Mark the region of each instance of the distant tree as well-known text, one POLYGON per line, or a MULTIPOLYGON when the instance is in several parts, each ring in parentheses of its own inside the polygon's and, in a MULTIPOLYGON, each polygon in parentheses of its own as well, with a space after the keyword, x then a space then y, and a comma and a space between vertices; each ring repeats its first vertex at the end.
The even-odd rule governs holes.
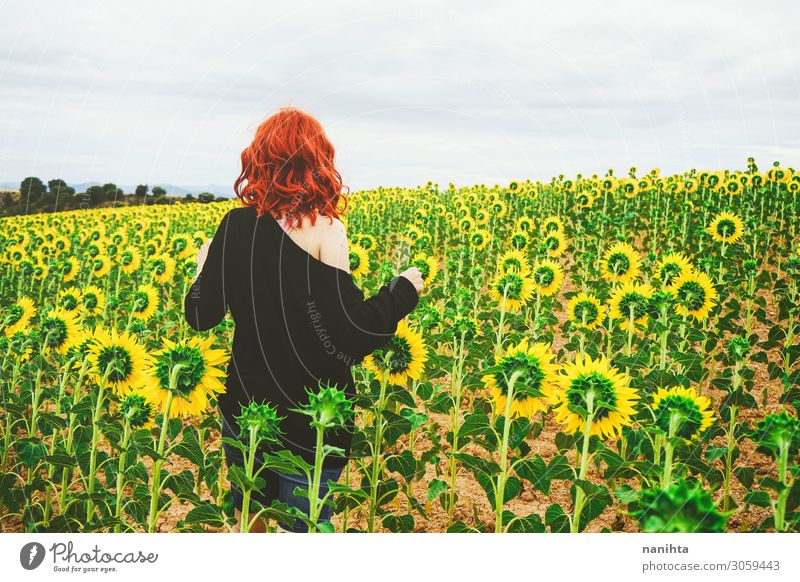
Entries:
POLYGON ((51 191, 43 193, 41 197, 39 202, 44 210, 53 211, 55 207, 57 200, 56 194, 51 191))
POLYGON ((0 208, 6 208, 10 207, 13 203, 12 193, 9 191, 0 191, 0 208))
POLYGON ((70 187, 66 182, 61 179, 52 179, 48 181, 48 186, 49 192, 53 193, 57 198, 63 195, 70 196, 75 194, 74 188, 70 187))
POLYGON ((103 187, 94 185, 86 189, 86 193, 92 205, 97 205, 106 198, 106 194, 103 187))
POLYGON ((204 203, 212 202, 216 199, 215 198, 214 194, 209 192, 203 192, 197 195, 199 196, 197 197, 199 202, 204 203))
POLYGON ((184 201, 189 202, 191 202, 195 200, 195 199, 192 193, 187 193, 184 197, 184 201))
MULTIPOLYGON (((151 203, 161 205, 165 204, 169 204, 169 198, 165 195, 158 195, 153 198, 153 199, 151 203)), ((154 190, 155 192, 155 187, 154 190)))
POLYGON ((149 190, 149 186, 146 184, 141 184, 136 187, 135 191, 135 195, 139 197, 143 197, 146 196, 149 190))
POLYGON ((159 196, 163 196, 167 193, 165 189, 159 186, 154 186, 151 191, 153 195, 157 197, 159 196))
POLYGON ((103 191, 106 199, 111 200, 118 199, 124 195, 123 191, 114 184, 112 183, 107 183, 102 186, 103 191))
POLYGON ((21 183, 20 189, 21 195, 21 201, 33 202, 37 201, 46 190, 46 187, 40 179, 36 177, 26 177, 21 183))

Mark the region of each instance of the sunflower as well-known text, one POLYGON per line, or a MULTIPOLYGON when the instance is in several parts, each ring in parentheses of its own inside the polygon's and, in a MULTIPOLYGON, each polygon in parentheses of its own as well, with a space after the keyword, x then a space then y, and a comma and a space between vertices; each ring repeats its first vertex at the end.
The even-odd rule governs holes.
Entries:
POLYGON ((81 305, 81 294, 79 289, 75 287, 68 287, 62 289, 58 294, 56 304, 60 307, 67 311, 76 311, 81 305))
POLYGON ((182 260, 191 257, 196 251, 193 239, 187 234, 177 234, 172 236, 169 245, 171 252, 177 260, 182 260))
POLYGON ((435 258, 424 253, 420 253, 415 256, 410 265, 419 269, 424 283, 427 288, 435 279, 439 270, 438 264, 435 258))
POLYGON ((61 264, 61 272, 62 282, 67 283, 73 281, 80 271, 81 267, 79 262, 76 257, 70 256, 63 260, 61 264))
POLYGON ((655 268, 653 276, 662 282, 664 286, 669 286, 675 279, 692 270, 691 262, 681 253, 670 253, 662 256, 655 268))
POLYGON ((82 335, 79 322, 75 313, 56 308, 49 311, 45 316, 40 319, 39 327, 42 340, 42 344, 46 351, 53 350, 62 355, 64 355, 71 347, 80 343, 82 339, 82 335))
POLYGON ((375 374, 380 381, 387 381, 392 384, 399 385, 405 385, 409 379, 419 380, 424 369, 424 364, 428 359, 426 346, 420 333, 408 326, 404 319, 403 320, 398 323, 396 331, 385 346, 366 356, 363 361, 364 367, 375 374))
POLYGON ((533 230, 534 221, 532 217, 526 216, 521 216, 516 219, 515 225, 515 230, 521 230, 529 233, 533 230))
POLYGON ((718 294, 710 278, 703 272, 693 269, 674 280, 667 290, 675 295, 677 302, 676 310, 680 316, 694 316, 697 321, 705 320, 717 302, 718 294))
POLYGON ((563 223, 560 218, 555 216, 551 216, 546 218, 542 224, 542 233, 546 235, 553 232, 564 232, 564 227, 563 223))
POLYGON ((107 330, 99 328, 94 332, 94 341, 90 348, 88 359, 91 367, 91 374, 95 381, 100 382, 103 378, 118 396, 123 396, 131 392, 134 387, 143 386, 149 379, 147 375, 147 368, 148 358, 144 348, 127 332, 119 332, 115 329, 107 330))
POLYGON ((674 435, 689 440, 698 438, 713 423, 714 415, 711 406, 711 401, 706 397, 698 395, 693 387, 678 386, 667 389, 659 387, 653 398, 652 410, 654 415, 655 425, 666 434, 670 435, 670 425, 674 416, 676 424, 674 435))
POLYGON ((476 250, 480 250, 486 247, 489 242, 491 238, 489 231, 483 228, 478 228, 473 231, 469 236, 469 242, 472 247, 476 250))
POLYGON ((560 257, 563 254, 567 247, 566 239, 562 231, 554 231, 547 234, 543 240, 543 243, 549 255, 554 258, 560 257))
POLYGON ((510 245, 513 249, 519 250, 524 249, 528 247, 530 243, 530 238, 526 231, 520 230, 515 230, 511 235, 509 239, 510 245))
POLYGON ((154 405, 146 398, 140 389, 136 388, 120 401, 119 410, 123 420, 129 421, 131 429, 151 429, 155 424, 154 420, 155 414, 154 405))
POLYGON ((36 315, 36 309, 32 300, 27 297, 21 297, 17 302, 5 310, 3 314, 3 323, 5 327, 5 335, 10 338, 17 332, 26 330, 29 326, 31 319, 36 315))
POLYGON ((368 251, 374 250, 376 247, 376 240, 372 235, 368 234, 360 234, 353 239, 364 249, 368 251))
POLYGON ((564 279, 564 273, 563 269, 559 263, 553 260, 545 259, 537 263, 532 270, 531 277, 533 283, 534 291, 542 296, 550 296, 558 292, 564 279))
POLYGON ((81 296, 82 308, 85 314, 90 316, 96 315, 102 312, 105 306, 106 300, 104 292, 95 285, 88 286, 82 291, 81 296))
POLYGON ((493 300, 500 302, 505 301, 505 308, 510 311, 515 312, 519 311, 522 305, 528 302, 531 298, 533 294, 534 286, 532 279, 528 276, 520 273, 506 272, 508 273, 500 273, 491 284, 489 288, 489 293, 493 300))
POLYGON ((638 276, 640 269, 640 257, 636 252, 629 244, 622 242, 618 242, 607 250, 602 261, 601 269, 604 277, 611 283, 625 283, 633 280, 638 276))
POLYGON ((141 266, 141 253, 136 247, 128 246, 119 254, 119 259, 123 273, 129 275, 135 272, 141 266))
POLYGON ((707 230, 714 240, 717 242, 728 244, 734 244, 743 236, 744 229, 742 220, 736 215, 728 211, 724 211, 717 214, 709 226, 707 230))
POLYGON ((517 249, 509 249, 500 257, 499 264, 499 273, 518 273, 523 276, 527 276, 530 272, 530 264, 525 254, 517 249))
POLYGON ((543 343, 529 344, 527 339, 523 339, 519 344, 509 347, 503 355, 496 358, 495 363, 488 374, 483 376, 482 380, 489 391, 496 411, 503 415, 508 403, 507 399, 510 388, 513 392, 509 413, 511 417, 532 417, 538 412, 545 412, 548 407, 548 396, 554 392, 557 379, 557 366, 553 361, 554 357, 548 345, 543 343), (510 386, 513 377, 513 387, 510 386))
POLYGON ((163 255, 159 257, 150 259, 148 262, 149 267, 153 275, 153 280, 160 284, 164 284, 170 281, 173 277, 175 273, 175 260, 168 256, 163 255))
POLYGON ((352 276, 358 279, 368 273, 370 265, 369 257, 367 250, 362 247, 358 244, 352 244, 349 248, 349 265, 352 276))
POLYGON ((405 232, 400 238, 413 246, 419 240, 423 233, 418 227, 412 224, 407 226, 405 232))
POLYGON ((157 289, 151 285, 145 284, 140 284, 133 296, 133 302, 131 307, 132 313, 134 317, 143 321, 148 321, 159 307, 159 294, 157 289))
POLYGON ((630 321, 632 315, 634 327, 645 325, 647 321, 649 303, 654 291, 649 285, 632 282, 628 282, 617 287, 609 299, 609 314, 612 319, 622 320, 621 329, 628 330, 630 321))
POLYGON ((575 361, 564 365, 558 379, 558 388, 551 396, 551 402, 554 406, 557 421, 563 424, 567 433, 574 433, 584 430, 588 419, 591 423, 590 434, 601 437, 612 437, 621 433, 622 427, 631 424, 635 409, 635 403, 639 398, 637 390, 630 385, 630 377, 619 371, 602 355, 596 360, 587 355, 576 357, 575 361), (589 401, 591 395, 593 412, 589 420, 589 401))
POLYGON ((222 379, 226 375, 223 366, 227 360, 226 352, 211 347, 215 339, 213 335, 206 338, 195 337, 174 342, 164 337, 161 350, 153 354, 149 368, 150 381, 143 386, 143 392, 147 399, 155 404, 159 411, 164 412, 169 399, 170 403, 168 417, 185 417, 200 415, 208 407, 210 400, 226 390, 222 379))
POLYGON ((96 279, 101 279, 109 273, 111 268, 111 263, 108 255, 100 253, 92 258, 89 264, 92 275, 96 279))
POLYGON ((582 292, 570 299, 567 306, 568 318, 575 325, 589 330, 593 330, 602 324, 605 314, 605 308, 595 296, 582 292))

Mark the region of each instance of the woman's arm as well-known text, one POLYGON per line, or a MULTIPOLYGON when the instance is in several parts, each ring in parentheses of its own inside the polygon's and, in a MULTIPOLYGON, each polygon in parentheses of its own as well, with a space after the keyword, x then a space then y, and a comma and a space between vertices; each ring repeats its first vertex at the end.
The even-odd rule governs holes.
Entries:
POLYGON ((203 247, 198 254, 198 274, 187 294, 184 301, 184 315, 190 327, 197 331, 203 331, 211 328, 219 324, 225 316, 227 309, 224 288, 224 280, 223 261, 230 211, 223 218, 207 249, 207 255, 204 259, 203 247))
POLYGON ((320 254, 322 261, 335 267, 342 271, 337 281, 339 287, 334 299, 338 299, 342 314, 342 320, 334 334, 338 341, 338 350, 356 361, 360 361, 364 356, 385 345, 394 333, 398 322, 414 309, 423 286, 421 274, 416 268, 409 269, 381 288, 377 294, 365 300, 363 292, 356 286, 351 277, 344 275, 350 272, 348 246, 345 228, 339 221, 334 221, 323 241, 320 254))

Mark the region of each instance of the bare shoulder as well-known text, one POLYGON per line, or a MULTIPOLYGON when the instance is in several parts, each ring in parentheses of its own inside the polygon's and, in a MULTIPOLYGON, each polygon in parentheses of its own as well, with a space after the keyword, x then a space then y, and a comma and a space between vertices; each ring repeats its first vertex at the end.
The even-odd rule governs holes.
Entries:
POLYGON ((318 228, 332 235, 346 235, 346 229, 344 224, 338 218, 319 215, 317 221, 318 228))
POLYGON ((321 260, 326 263, 349 272, 349 260, 348 245, 345 225, 339 219, 321 216, 317 222, 317 227, 322 237, 320 252, 321 260))

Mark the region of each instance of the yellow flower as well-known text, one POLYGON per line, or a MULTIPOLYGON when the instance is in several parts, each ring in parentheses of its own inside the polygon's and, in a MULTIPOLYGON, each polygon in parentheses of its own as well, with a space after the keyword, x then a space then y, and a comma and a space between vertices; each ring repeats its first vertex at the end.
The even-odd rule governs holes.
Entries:
POLYGON ((533 294, 534 287, 532 279, 519 273, 506 272, 498 274, 489 287, 489 292, 490 296, 493 300, 501 303, 505 302, 505 309, 509 311, 516 312, 520 310, 522 306, 530 300, 533 294))
POLYGON ((385 346, 366 356, 363 361, 363 366, 374 374, 381 381, 387 381, 392 384, 405 386, 408 380, 419 380, 424 370, 424 364, 428 358, 425 343, 420 333, 408 326, 408 324, 403 320, 398 323, 396 331, 385 346))
POLYGON ((582 292, 569 299, 567 308, 568 318, 576 326, 591 330, 595 329, 602 324, 605 313, 605 308, 595 296, 582 292))
POLYGON ((667 290, 675 295, 677 301, 676 310, 680 316, 693 316, 699 321, 705 320, 717 302, 718 294, 710 278, 704 273, 692 269, 673 281, 667 290))
POLYGON ((94 331, 93 340, 89 353, 89 362, 91 366, 91 374, 96 382, 100 382, 104 379, 117 395, 123 396, 131 392, 133 388, 144 385, 148 380, 146 369, 148 361, 147 355, 143 347, 127 332, 119 332, 115 329, 107 330, 101 328, 94 331))
POLYGON ((119 259, 123 273, 130 275, 136 271, 141 265, 141 253, 136 247, 128 246, 120 253, 119 259))
POLYGON ((545 297, 553 295, 558 292, 564 279, 564 271, 560 264, 553 260, 545 259, 538 262, 533 269, 531 275, 534 291, 545 297))
POLYGON ((91 285, 84 288, 81 294, 82 309, 85 314, 91 316, 96 315, 102 312, 105 306, 106 301, 104 292, 95 285, 91 285))
POLYGON ((167 416, 184 418, 199 415, 206 410, 210 402, 218 394, 225 393, 225 386, 222 380, 226 373, 223 367, 228 358, 224 350, 212 348, 214 335, 206 338, 194 337, 176 342, 164 338, 161 350, 153 354, 149 368, 150 381, 143 386, 143 393, 163 414, 171 391, 173 395, 167 416))
POLYGON ((517 273, 524 277, 530 273, 530 265, 526 256, 522 251, 515 249, 509 249, 500 257, 499 264, 499 271, 501 274, 508 273, 517 273))
POLYGON ((567 248, 567 244, 565 236, 562 231, 553 231, 545 236, 544 241, 543 241, 549 255, 554 258, 560 257, 567 248))
POLYGON ((693 268, 690 261, 680 252, 674 253, 664 254, 656 265, 653 276, 662 282, 664 286, 668 286, 673 282, 675 278, 679 277, 683 274, 689 272, 693 268))
POLYGON ((150 259, 148 264, 153 275, 153 280, 160 284, 165 284, 173 279, 175 271, 175 260, 168 256, 162 255, 162 257, 150 259))
POLYGON ((744 232, 744 226, 742 220, 736 215, 728 211, 724 211, 717 214, 709 226, 707 230, 714 240, 721 243, 733 244, 740 240, 744 232))
POLYGON ((370 264, 369 257, 367 251, 358 244, 353 243, 349 247, 349 265, 351 273, 354 278, 361 278, 369 272, 370 264))
POLYGON ((545 236, 553 232, 564 232, 564 225, 560 218, 554 216, 550 216, 543 221, 542 226, 542 232, 544 236, 545 236))
POLYGON ((616 287, 609 300, 609 316, 614 319, 622 320, 621 329, 628 330, 632 315, 633 322, 634 326, 644 326, 647 322, 647 314, 648 304, 653 294, 652 288, 648 285, 634 282, 629 282, 616 287))
POLYGON ((76 287, 68 287, 63 289, 58 293, 57 300, 57 305, 67 311, 76 311, 81 305, 81 291, 76 287))
POLYGON ((46 351, 53 350, 62 355, 66 354, 70 347, 79 344, 82 338, 81 335, 80 325, 74 312, 68 312, 62 309, 57 308, 49 311, 45 316, 41 318, 39 326, 43 345, 46 351))
POLYGON ((420 253, 414 257, 410 265, 416 267, 420 270, 425 287, 429 287, 435 279, 439 271, 438 263, 435 258, 424 253, 420 253))
POLYGON ((693 387, 678 386, 667 389, 659 387, 653 398, 652 409, 654 416, 654 424, 669 436, 670 426, 674 421, 674 435, 689 440, 697 438, 709 428, 714 420, 714 414, 711 408, 711 401, 706 397, 698 395, 693 387))
POLYGON ((21 297, 18 301, 3 312, 3 323, 5 327, 5 335, 10 338, 17 332, 27 330, 31 320, 36 315, 36 309, 32 300, 27 297, 21 297))
POLYGON ((546 411, 548 407, 548 397, 554 393, 557 379, 557 365, 553 362, 554 356, 547 344, 539 343, 529 344, 527 339, 523 339, 519 344, 509 347, 502 356, 496 358, 495 363, 488 374, 482 376, 482 380, 489 391, 497 413, 503 415, 508 405, 507 397, 511 390, 512 396, 509 412, 510 417, 533 417, 536 413, 546 411))
POLYGON ((132 313, 135 318, 143 321, 147 321, 151 318, 158 308, 159 304, 159 294, 157 289, 151 285, 145 284, 140 284, 137 290, 133 295, 133 303, 131 307, 132 313))
POLYGON ((607 250, 602 261, 601 268, 603 276, 612 284, 619 283, 625 283, 634 280, 638 275, 640 271, 640 257, 636 252, 629 244, 622 242, 618 242, 607 250))
POLYGON ((636 389, 630 385, 630 377, 616 369, 605 357, 601 356, 596 360, 587 355, 576 357, 575 361, 564 365, 558 379, 558 388, 551 396, 557 422, 564 425, 566 433, 575 433, 585 430, 587 419, 591 421, 590 434, 600 437, 613 437, 620 434, 623 427, 631 424, 636 402, 640 398, 636 389), (591 419, 589 413, 589 403, 590 399, 592 411, 591 419))

